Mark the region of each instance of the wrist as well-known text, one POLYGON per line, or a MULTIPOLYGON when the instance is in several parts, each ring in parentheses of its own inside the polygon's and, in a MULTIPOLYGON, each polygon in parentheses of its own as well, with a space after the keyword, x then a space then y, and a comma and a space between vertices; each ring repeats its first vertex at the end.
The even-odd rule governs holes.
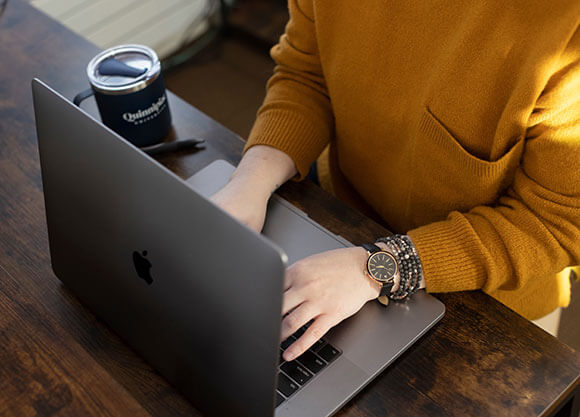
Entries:
POLYGON ((261 176, 242 170, 236 170, 231 176, 227 185, 234 188, 243 196, 254 201, 261 201, 259 200, 267 201, 273 193, 278 187, 265 180, 261 176))
POLYGON ((264 145, 257 145, 247 150, 230 179, 230 183, 238 185, 242 184, 250 192, 267 198, 286 181, 296 175, 297 171, 293 160, 285 153, 272 147, 264 145))

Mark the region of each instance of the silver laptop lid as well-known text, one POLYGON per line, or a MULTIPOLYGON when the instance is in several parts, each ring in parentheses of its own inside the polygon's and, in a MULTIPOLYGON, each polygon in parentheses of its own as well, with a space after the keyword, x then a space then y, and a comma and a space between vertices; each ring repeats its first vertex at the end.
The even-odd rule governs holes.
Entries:
POLYGON ((275 371, 278 352, 282 283, 285 266, 283 253, 267 240, 239 223, 190 188, 179 178, 79 109, 40 81, 33 80, 33 90, 52 266, 57 277, 170 381, 186 394, 205 415, 265 416, 273 414, 275 371))

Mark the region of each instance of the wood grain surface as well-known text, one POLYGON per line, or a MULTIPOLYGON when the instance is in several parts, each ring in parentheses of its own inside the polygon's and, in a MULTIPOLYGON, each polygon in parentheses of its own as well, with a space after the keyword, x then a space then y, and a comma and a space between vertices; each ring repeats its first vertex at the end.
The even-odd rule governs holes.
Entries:
MULTIPOLYGON (((175 416, 198 415, 193 406, 90 312, 60 283, 51 271, 30 85, 32 77, 38 77, 69 98, 87 87, 85 65, 99 50, 21 0, 11 0, 0 22, 0 415, 28 416, 79 415, 175 416)), ((448 310, 442 321, 342 409, 338 416, 474 416, 521 416, 554 415, 578 391, 580 372, 580 354, 481 292, 438 294, 448 310)), ((243 144, 241 139, 170 93, 170 105, 174 119, 174 133, 168 140, 198 137, 206 139, 206 149, 196 153, 182 152, 157 159, 184 179, 218 157, 237 163, 243 144)), ((389 233, 379 225, 345 206, 310 183, 289 183, 279 192, 329 229, 358 245, 389 233)), ((564 411, 577 407, 577 403, 569 403, 564 411)))

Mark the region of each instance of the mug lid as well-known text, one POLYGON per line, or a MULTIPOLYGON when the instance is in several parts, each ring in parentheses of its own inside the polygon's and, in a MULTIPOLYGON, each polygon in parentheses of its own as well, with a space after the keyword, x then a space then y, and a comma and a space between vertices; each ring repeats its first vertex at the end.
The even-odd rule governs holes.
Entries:
POLYGON ((108 94, 125 94, 141 90, 157 79, 161 68, 159 60, 156 54, 151 48, 141 45, 130 44, 117 46, 108 49, 95 56, 89 63, 87 67, 87 73, 90 83, 95 90, 108 94))

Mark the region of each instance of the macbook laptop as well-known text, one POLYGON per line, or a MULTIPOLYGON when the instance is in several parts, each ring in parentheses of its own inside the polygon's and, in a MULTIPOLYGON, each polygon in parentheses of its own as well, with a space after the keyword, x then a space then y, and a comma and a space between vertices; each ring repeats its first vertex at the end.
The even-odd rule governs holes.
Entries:
POLYGON ((276 196, 272 197, 263 234, 254 233, 207 199, 227 181, 234 166, 217 160, 185 182, 36 78, 32 83, 52 267, 57 277, 77 296, 194 404, 206 416, 328 416, 334 413, 433 326, 444 315, 444 304, 421 290, 404 303, 392 303, 386 308, 376 302, 368 302, 358 313, 331 330, 305 354, 291 362, 283 362, 281 353, 293 339, 279 343, 284 268, 290 263, 314 253, 352 245, 316 223, 290 203, 276 196))

